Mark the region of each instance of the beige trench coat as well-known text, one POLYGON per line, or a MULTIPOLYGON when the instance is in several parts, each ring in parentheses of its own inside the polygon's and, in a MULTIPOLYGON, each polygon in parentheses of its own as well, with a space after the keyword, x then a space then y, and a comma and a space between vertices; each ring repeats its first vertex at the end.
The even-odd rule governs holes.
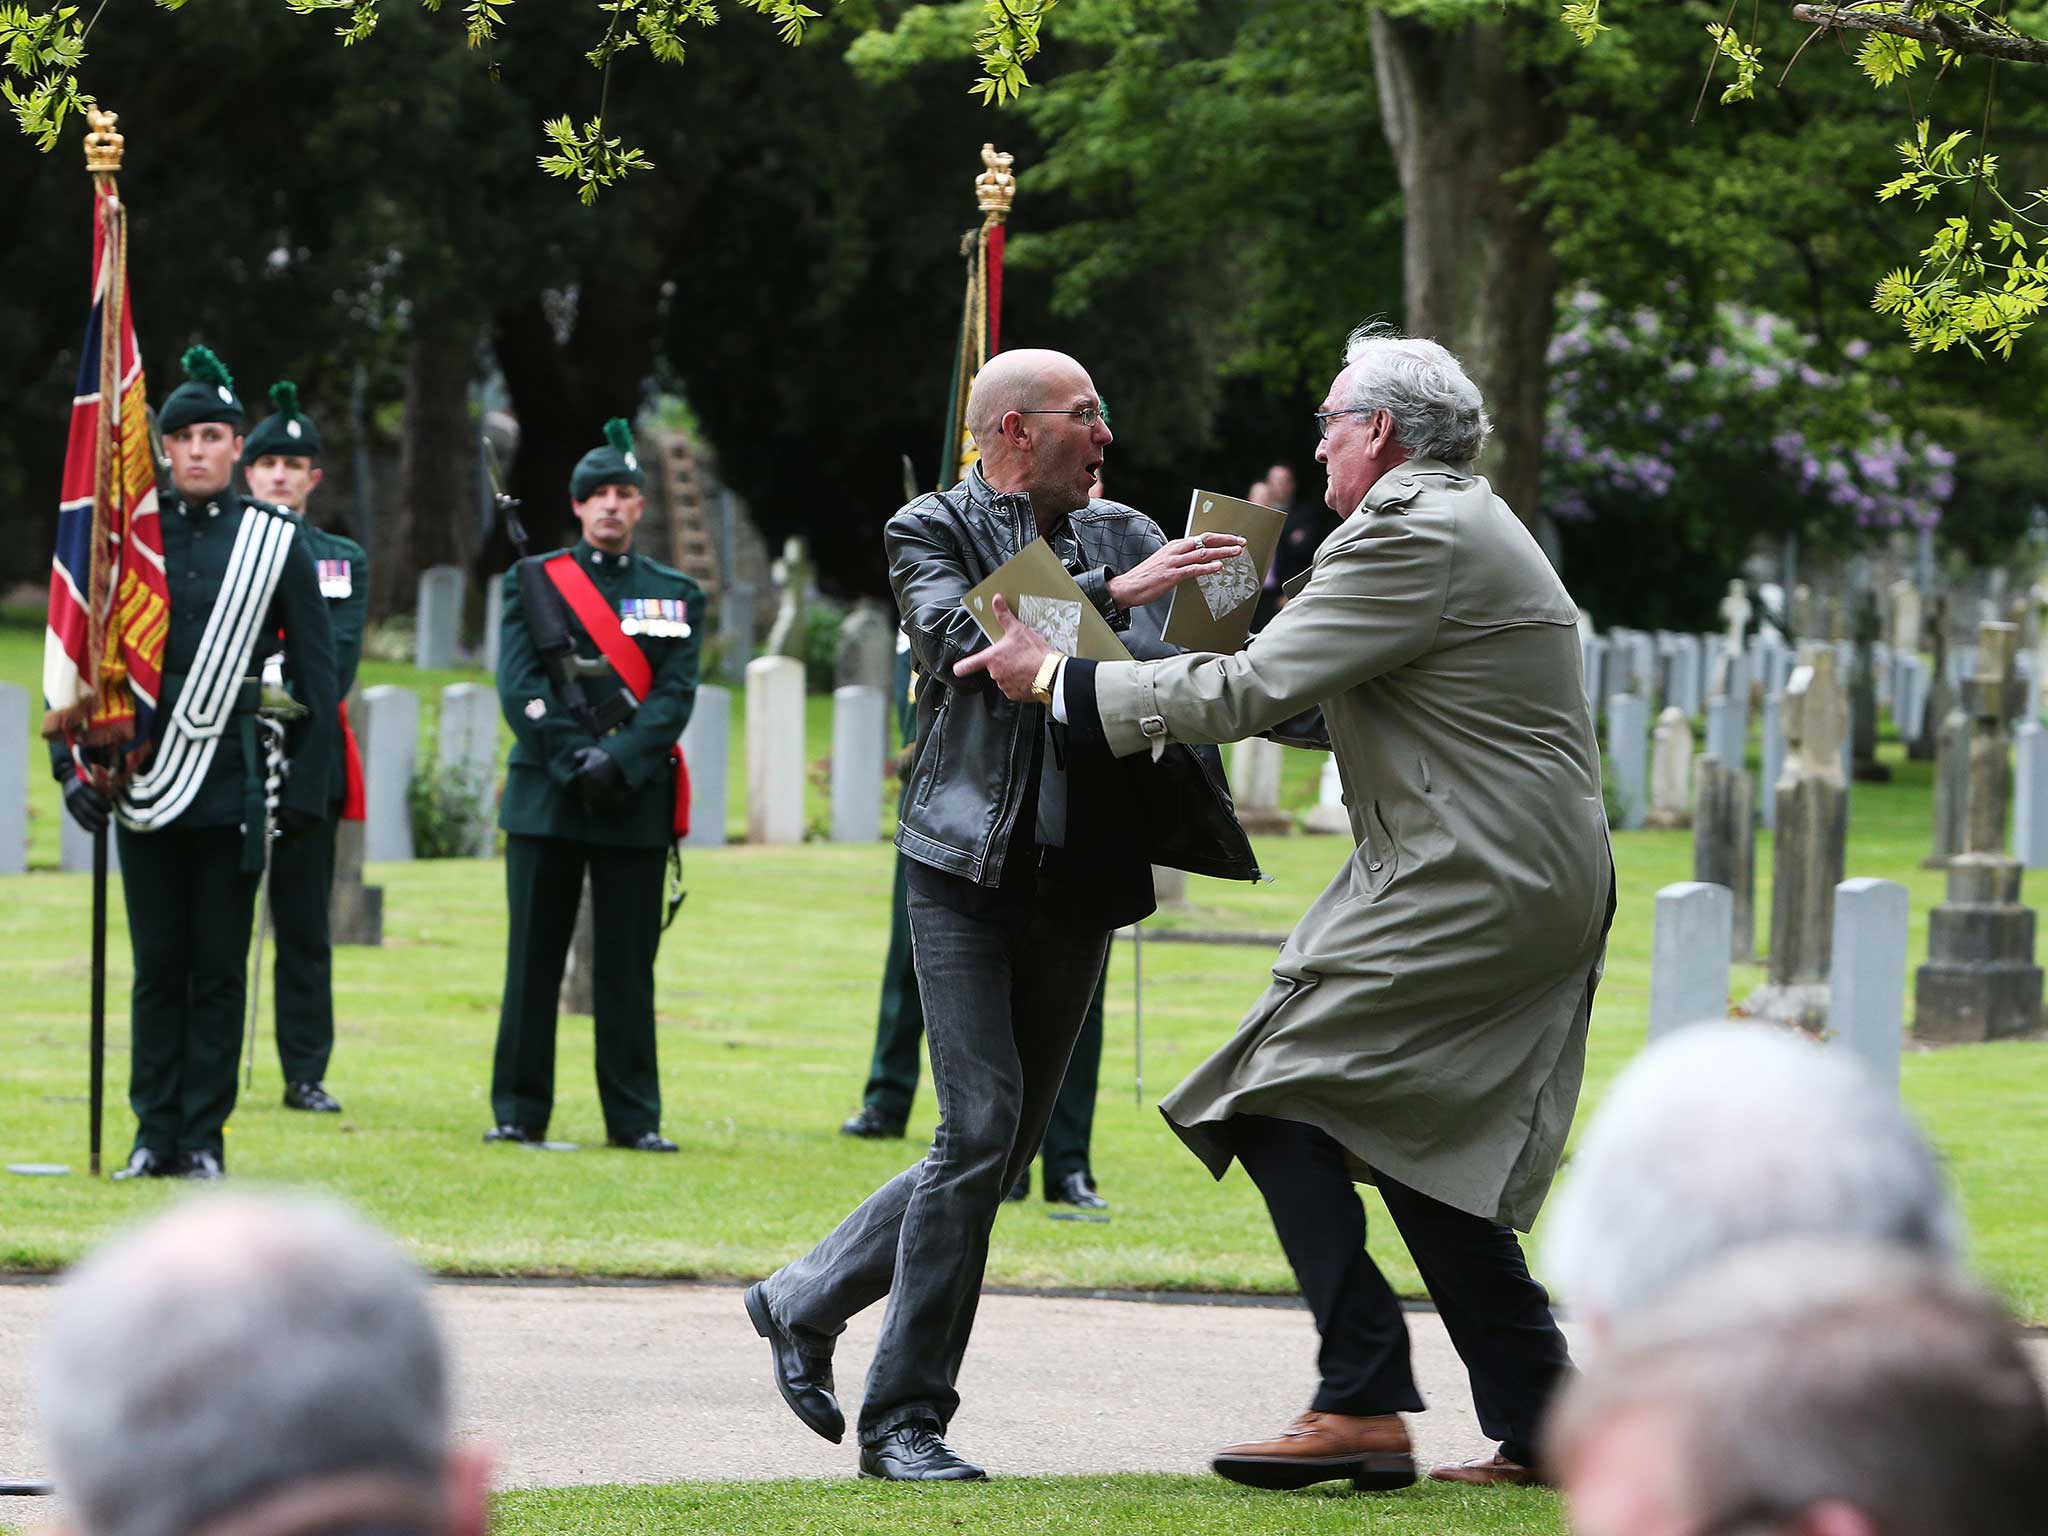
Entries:
POLYGON ((1221 1122, 1249 1113, 1316 1124, 1348 1149, 1363 1179, 1378 1171, 1458 1209, 1529 1230, 1552 1181, 1577 1102, 1588 1019, 1612 909, 1612 869, 1593 720, 1583 688, 1575 605, 1532 537, 1484 479, 1420 459, 1387 473, 1318 551, 1307 584, 1242 653, 1100 665, 1094 684, 1105 735, 1118 756, 1147 750, 1153 737, 1219 743, 1258 733, 1313 703, 1322 703, 1357 846, 1282 946, 1268 987, 1229 1041, 1162 1102, 1167 1120, 1219 1179, 1232 1159, 1221 1122))

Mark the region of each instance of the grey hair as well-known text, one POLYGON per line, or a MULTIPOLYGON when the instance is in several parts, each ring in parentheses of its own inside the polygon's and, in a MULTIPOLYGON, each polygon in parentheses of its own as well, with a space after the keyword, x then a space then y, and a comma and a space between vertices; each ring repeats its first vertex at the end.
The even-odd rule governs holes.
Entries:
POLYGON ((1467 465, 1478 457, 1492 429, 1480 392, 1456 357, 1435 341, 1404 336, 1383 323, 1372 321, 1352 331, 1345 348, 1345 366, 1355 369, 1344 405, 1351 409, 1388 411, 1393 421, 1396 440, 1411 457, 1436 459, 1451 465, 1467 465))
POLYGON ((2003 1309, 1949 1265, 1895 1248, 1810 1241, 1755 1246, 1705 1270, 1617 1331, 1614 1348, 1561 1393, 1545 1429, 1545 1455, 1552 1470, 1569 1472, 1575 1450, 1604 1425, 1631 1413, 1660 1416, 1677 1443, 1676 1495, 1689 1521, 1719 1529, 1780 1529, 1823 1500, 1845 1500, 1866 1514, 1886 1536, 2019 1536, 2039 1530, 2038 1477, 2048 1458, 2048 1405, 2003 1309))
POLYGON ((448 1385, 442 1344, 419 1272, 385 1239, 338 1203, 304 1198, 237 1194, 193 1199, 100 1250, 70 1275, 61 1286, 40 1347, 37 1397, 55 1480, 86 1536, 178 1536, 284 1486, 314 1478, 365 1470, 438 1483, 449 1446, 448 1385))
POLYGON ((1851 1057, 1782 1030, 1751 1024, 1705 1023, 1688 1027, 1648 1048, 1620 1074, 1582 1134, 1551 1217, 1543 1248, 1545 1270, 1568 1305, 1609 1322, 1653 1300, 1683 1277, 1744 1244, 1805 1235, 1853 1237, 1891 1243, 1953 1261, 1961 1248, 1961 1225, 1934 1154, 1908 1115, 1851 1057))

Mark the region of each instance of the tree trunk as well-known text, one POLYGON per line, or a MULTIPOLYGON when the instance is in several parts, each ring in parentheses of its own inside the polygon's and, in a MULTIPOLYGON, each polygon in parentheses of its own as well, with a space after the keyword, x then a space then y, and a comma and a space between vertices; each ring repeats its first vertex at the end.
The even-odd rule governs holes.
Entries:
POLYGON ((1537 215, 1527 210, 1512 177, 1552 142, 1554 127, 1542 80, 1521 59, 1520 17, 1443 28, 1373 13, 1372 42, 1385 136, 1396 160, 1404 196, 1405 311, 1409 331, 1439 341, 1460 358, 1483 393, 1496 430, 1480 464, 1501 496, 1531 528, 1540 528, 1539 486, 1556 264, 1537 215))
POLYGON ((420 572, 435 564, 462 564, 474 544, 477 507, 473 473, 477 452, 468 394, 475 373, 476 323, 465 313, 450 313, 423 296, 413 301, 397 506, 372 557, 372 611, 380 616, 412 611, 420 572))

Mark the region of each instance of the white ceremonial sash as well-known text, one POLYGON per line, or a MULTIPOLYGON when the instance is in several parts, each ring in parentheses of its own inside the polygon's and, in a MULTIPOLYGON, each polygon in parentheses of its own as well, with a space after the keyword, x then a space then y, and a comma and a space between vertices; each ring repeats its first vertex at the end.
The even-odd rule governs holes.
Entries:
POLYGON ((136 831, 155 831, 182 814, 199 792, 226 727, 297 529, 290 520, 253 507, 245 508, 229 563, 184 687, 147 769, 127 786, 116 809, 123 824, 136 831))

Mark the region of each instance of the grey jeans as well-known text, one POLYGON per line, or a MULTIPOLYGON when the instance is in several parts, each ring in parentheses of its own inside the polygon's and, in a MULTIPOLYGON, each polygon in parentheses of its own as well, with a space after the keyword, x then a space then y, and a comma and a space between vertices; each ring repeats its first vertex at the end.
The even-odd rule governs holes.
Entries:
POLYGON ((1057 902, 1038 900, 1015 914, 986 917, 961 914, 914 889, 908 894, 908 910, 940 1125, 926 1158, 876 1190, 812 1251, 769 1277, 765 1293, 773 1317, 805 1348, 826 1355, 849 1318, 887 1294, 889 1303, 858 1421, 858 1439, 870 1445, 904 1424, 923 1419, 943 1432, 960 1403, 955 1382, 975 1316, 993 1221, 1009 1188, 1036 1154, 1107 952, 1109 934, 1099 925, 1078 921, 1057 902))

